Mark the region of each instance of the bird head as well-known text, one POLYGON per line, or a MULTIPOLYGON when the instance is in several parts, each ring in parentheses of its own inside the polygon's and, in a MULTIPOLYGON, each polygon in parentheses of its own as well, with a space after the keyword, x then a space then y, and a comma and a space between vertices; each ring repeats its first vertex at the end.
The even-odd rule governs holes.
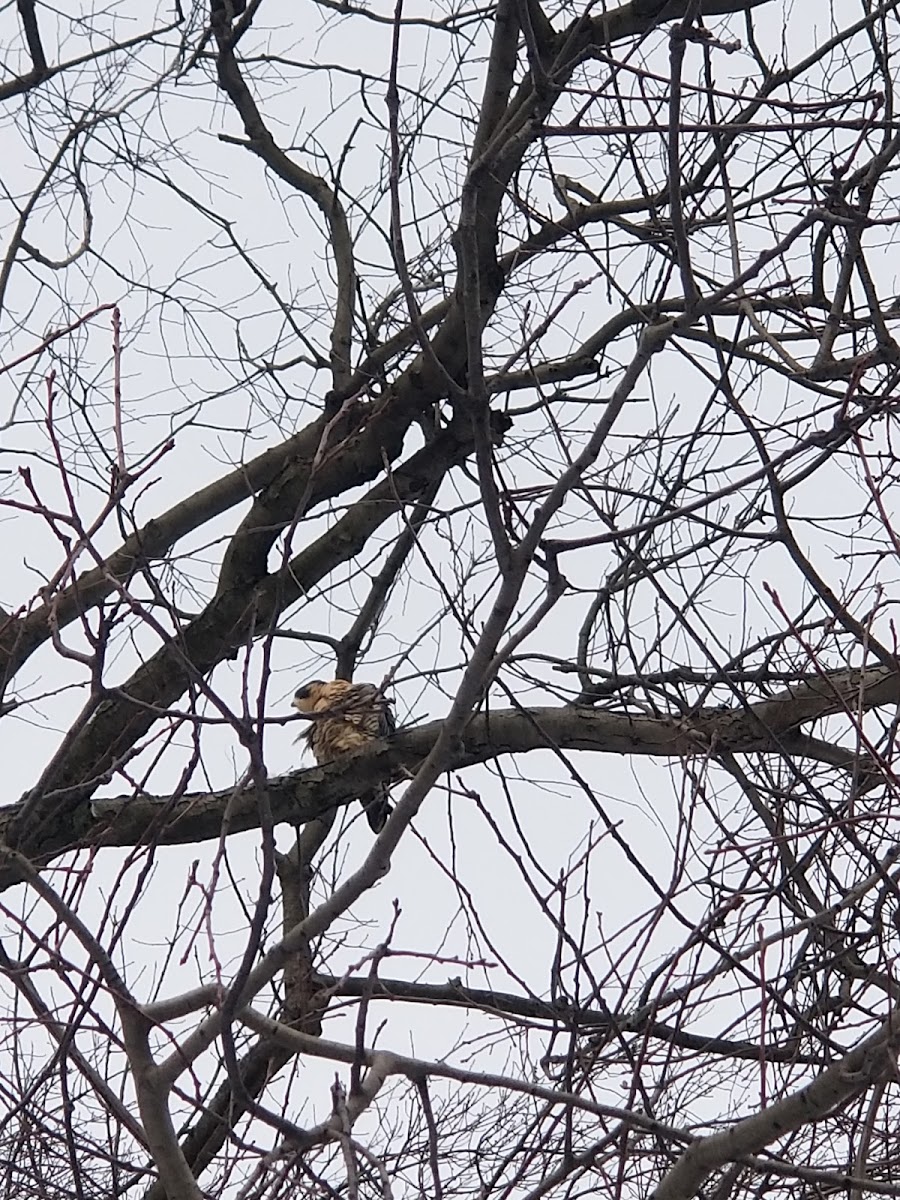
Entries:
POLYGON ((304 685, 297 690, 292 701, 292 706, 302 713, 314 712, 315 706, 321 695, 321 690, 327 686, 324 680, 314 680, 304 685))

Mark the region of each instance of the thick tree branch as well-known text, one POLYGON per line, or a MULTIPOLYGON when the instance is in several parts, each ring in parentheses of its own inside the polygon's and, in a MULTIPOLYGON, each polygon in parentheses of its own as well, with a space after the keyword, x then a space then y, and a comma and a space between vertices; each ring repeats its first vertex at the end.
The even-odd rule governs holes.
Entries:
MULTIPOLYGON (((778 751, 782 739, 800 736, 795 752, 830 762, 837 749, 832 742, 820 742, 795 733, 801 724, 840 713, 857 714, 883 705, 900 703, 900 675, 877 667, 865 672, 843 671, 795 684, 779 696, 744 707, 704 710, 691 717, 656 718, 575 707, 498 710, 478 714, 467 724, 448 770, 542 749, 578 750, 621 755, 688 757, 713 751, 739 753, 778 751)), ((219 837, 227 804, 230 833, 243 832, 258 825, 257 803, 251 786, 236 796, 233 788, 184 795, 170 810, 170 796, 99 798, 91 807, 97 820, 84 831, 80 845, 134 845, 149 840, 162 844, 182 844, 219 837)), ((270 779, 267 783, 275 822, 299 823, 311 820, 336 805, 348 804, 377 782, 417 768, 435 745, 444 723, 440 720, 400 732, 388 743, 336 763, 270 779)), ((14 805, 0 811, 0 837, 21 807, 14 805)), ((848 766, 853 755, 843 751, 848 766)))
MULTIPOLYGON (((177 640, 170 640, 138 670, 122 688, 110 693, 43 774, 40 790, 28 796, 18 822, 5 824, 4 837, 16 840, 23 852, 38 858, 77 843, 92 823, 82 804, 116 765, 192 682, 197 683, 211 669, 272 623, 280 611, 339 564, 354 557, 371 534, 405 503, 417 501, 433 485, 434 477, 466 458, 472 449, 472 434, 465 422, 448 426, 438 437, 364 497, 335 525, 287 564, 285 570, 259 580, 254 575, 222 592, 177 640)), ((349 438, 336 461, 322 462, 321 487, 337 487, 368 460, 373 468, 379 436, 375 418, 361 435, 362 445, 349 438)), ((508 423, 499 419, 500 431, 508 423)))
POLYGON ((136 571, 165 556, 179 540, 268 485, 291 463, 311 461, 322 435, 325 419, 319 419, 285 440, 187 497, 131 534, 114 553, 80 575, 74 583, 21 618, 6 623, 0 631, 0 643, 7 656, 3 678, 5 684, 51 634, 51 617, 57 629, 62 629, 114 592, 117 584, 126 584, 136 571))

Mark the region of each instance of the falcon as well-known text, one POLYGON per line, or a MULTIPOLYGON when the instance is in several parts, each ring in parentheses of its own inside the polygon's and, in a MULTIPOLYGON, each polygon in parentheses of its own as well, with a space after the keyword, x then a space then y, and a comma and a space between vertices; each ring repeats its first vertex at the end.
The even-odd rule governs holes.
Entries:
MULTIPOLYGON (((309 731, 301 736, 311 749, 318 765, 329 763, 342 756, 369 745, 375 740, 387 737, 395 732, 396 726, 390 703, 377 686, 366 683, 353 683, 340 679, 329 681, 316 680, 306 684, 295 693, 292 706, 311 720, 309 731)), ((360 797, 370 826, 378 834, 392 811, 388 802, 389 788, 387 784, 381 783, 360 797)))

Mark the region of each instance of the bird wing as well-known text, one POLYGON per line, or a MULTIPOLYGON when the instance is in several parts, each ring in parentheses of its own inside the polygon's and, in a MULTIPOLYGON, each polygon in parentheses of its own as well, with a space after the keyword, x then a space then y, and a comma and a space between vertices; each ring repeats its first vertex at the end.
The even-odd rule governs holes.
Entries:
POLYGON ((379 688, 371 684, 359 684, 359 708, 364 711, 366 716, 365 725, 366 731, 374 738, 391 736, 396 730, 396 723, 391 703, 379 688))
POLYGON ((379 688, 372 684, 361 683, 348 686, 340 700, 338 712, 340 719, 353 726, 370 739, 387 736, 395 730, 394 722, 389 703, 379 688))
POLYGON ((319 715, 304 736, 319 762, 329 761, 338 756, 358 750, 370 741, 380 737, 387 737, 395 732, 396 726, 390 703, 377 686, 366 683, 352 684, 343 680, 335 680, 319 685, 312 706, 312 712, 319 715))

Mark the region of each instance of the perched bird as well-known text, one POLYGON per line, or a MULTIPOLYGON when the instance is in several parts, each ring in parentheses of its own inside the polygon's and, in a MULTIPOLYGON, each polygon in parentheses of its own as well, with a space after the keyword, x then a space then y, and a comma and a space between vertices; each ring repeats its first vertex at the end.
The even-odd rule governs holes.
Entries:
MULTIPOLYGON (((375 685, 337 680, 329 681, 315 680, 301 687, 295 694, 292 704, 299 712, 312 717, 309 731, 302 736, 312 750, 317 763, 323 764, 368 745, 374 740, 389 736, 396 730, 395 721, 389 701, 375 685)), ((384 782, 360 797, 370 825, 376 833, 382 829, 391 811, 388 801, 389 787, 384 782)))

